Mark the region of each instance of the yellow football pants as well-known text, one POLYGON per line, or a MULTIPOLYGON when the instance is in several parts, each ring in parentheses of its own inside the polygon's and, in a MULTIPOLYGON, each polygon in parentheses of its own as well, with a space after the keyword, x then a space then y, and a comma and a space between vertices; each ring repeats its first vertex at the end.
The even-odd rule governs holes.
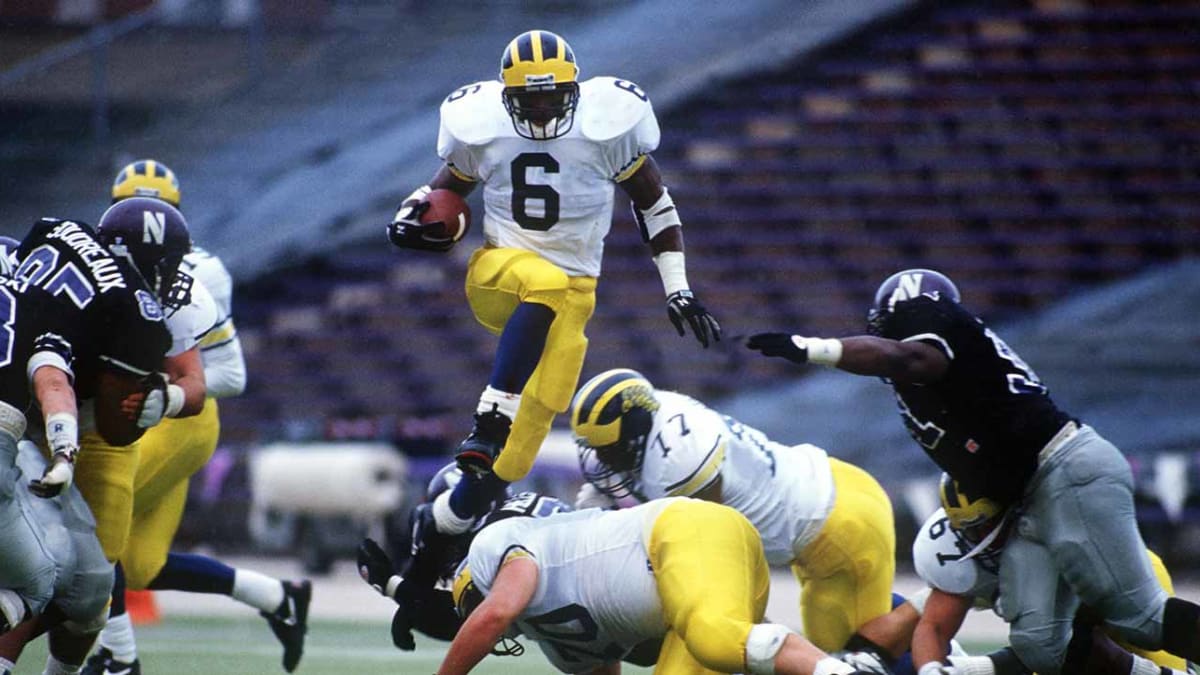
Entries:
POLYGON ((522 392, 521 402, 506 445, 494 464, 495 474, 506 481, 517 481, 528 473, 557 413, 566 412, 581 373, 588 342, 583 330, 594 312, 596 279, 592 277, 570 277, 561 269, 534 252, 520 249, 483 247, 475 251, 469 261, 466 282, 466 296, 476 320, 494 334, 500 334, 509 318, 519 304, 525 302, 545 305, 555 312, 544 350, 537 366, 522 392))
POLYGON ((126 446, 111 446, 95 430, 80 434, 80 450, 77 456, 74 475, 74 483, 86 501, 96 521, 96 535, 109 562, 117 562, 126 549, 131 525, 135 474, 139 459, 139 441, 126 446))
MULTIPOLYGON (((1161 650, 1153 652, 1134 647, 1126 642, 1118 639, 1116 631, 1108 630, 1109 634, 1119 645, 1133 653, 1148 659, 1160 666, 1164 666, 1179 671, 1187 671, 1186 660, 1161 650)), ((1147 554, 1156 577, 1162 587, 1169 596, 1174 596, 1173 582, 1168 570, 1160 557, 1151 550, 1147 549, 1147 554)))
POLYGON ((752 626, 763 621, 769 590, 769 573, 759 534, 744 516, 732 508, 706 501, 682 499, 665 507, 653 523, 649 540, 649 554, 668 629, 654 673, 662 675, 745 672, 745 646, 752 626))
POLYGON ((177 419, 167 418, 148 430, 139 442, 139 456, 134 483, 132 520, 129 541, 120 560, 125 572, 127 587, 136 590, 145 589, 162 569, 178 529, 186 503, 189 479, 207 463, 216 448, 219 434, 218 406, 214 399, 208 398, 199 415, 177 419))
POLYGON ((869 621, 890 611, 895 567, 895 530, 891 503, 885 491, 871 475, 858 467, 831 457, 830 461, 836 491, 835 504, 818 537, 807 545, 793 565, 793 572, 801 586, 800 609, 806 638, 825 652, 840 650, 857 629, 869 621))

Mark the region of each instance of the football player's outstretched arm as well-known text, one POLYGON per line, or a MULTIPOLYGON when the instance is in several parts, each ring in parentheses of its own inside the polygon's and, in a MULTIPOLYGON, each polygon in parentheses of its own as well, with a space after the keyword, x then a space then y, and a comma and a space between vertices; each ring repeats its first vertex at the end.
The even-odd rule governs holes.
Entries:
POLYGON ((940 664, 947 653, 950 641, 958 631, 972 605, 972 598, 948 593, 934 588, 926 601, 924 611, 913 634, 912 643, 913 666, 920 668, 927 664, 940 664))
POLYGON ((675 205, 662 181, 661 173, 652 157, 645 154, 642 164, 633 174, 618 184, 632 200, 634 214, 644 238, 649 244, 667 296, 668 316, 680 336, 686 335, 685 324, 706 349, 710 343, 721 340, 721 326, 695 296, 687 281, 681 222, 675 205))
POLYGON ((457 675, 469 672, 484 658, 530 602, 537 588, 539 569, 532 560, 517 557, 507 562, 500 568, 490 593, 468 616, 453 641, 438 671, 438 675, 457 675))
POLYGON ((421 216, 430 205, 424 200, 433 190, 442 189, 452 190, 464 198, 472 192, 478 183, 457 172, 448 165, 444 164, 427 184, 420 187, 403 200, 387 229, 389 240, 398 247, 426 250, 445 251, 452 247, 453 241, 448 242, 440 238, 430 242, 424 237, 427 226, 420 222, 421 216))
POLYGON ((747 347, 761 352, 765 355, 784 358, 799 364, 810 363, 831 366, 854 374, 884 377, 896 382, 925 383, 937 381, 944 375, 949 365, 949 359, 939 349, 919 341, 899 341, 865 335, 836 339, 815 338, 783 333, 761 333, 751 336, 747 342, 747 347))

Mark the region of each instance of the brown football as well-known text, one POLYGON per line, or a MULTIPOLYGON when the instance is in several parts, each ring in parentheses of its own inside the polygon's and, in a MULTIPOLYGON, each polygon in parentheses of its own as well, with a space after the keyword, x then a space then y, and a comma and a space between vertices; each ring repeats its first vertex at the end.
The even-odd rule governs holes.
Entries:
POLYGON ((425 201, 429 204, 429 208, 421 215, 420 220, 423 224, 442 223, 442 228, 441 236, 452 241, 458 241, 468 232, 471 221, 470 209, 465 200, 457 193, 448 189, 437 189, 430 192, 425 201))

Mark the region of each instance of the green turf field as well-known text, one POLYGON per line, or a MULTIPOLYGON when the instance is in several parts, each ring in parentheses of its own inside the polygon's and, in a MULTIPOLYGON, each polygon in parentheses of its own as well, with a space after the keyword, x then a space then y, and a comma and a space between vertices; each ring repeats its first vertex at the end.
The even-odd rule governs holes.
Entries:
MULTIPOLYGON (((253 675, 283 673, 280 663, 281 649, 265 622, 257 619, 171 617, 156 625, 136 627, 144 675, 253 675)), ((402 652, 392 647, 388 625, 380 623, 311 621, 304 657, 295 673, 307 675, 362 675, 412 673, 434 673, 447 644, 419 637, 416 652, 402 652)), ((535 645, 529 645, 525 655, 518 657, 489 657, 476 672, 500 675, 523 673, 536 674, 554 672, 535 645)), ((43 667, 46 653, 45 640, 41 639, 28 647, 15 671, 16 675, 37 675, 43 667)), ((628 673, 650 673, 647 669, 629 668, 628 673)))
MULTIPOLYGON (((156 625, 137 627, 137 634, 144 675, 264 675, 283 672, 280 666, 280 648, 265 623, 258 619, 172 617, 156 625)), ((379 623, 319 621, 311 623, 304 657, 296 673, 307 675, 356 675, 434 673, 447 644, 419 638, 416 652, 402 652, 392 647, 387 625, 379 623)), ((475 672, 494 675, 535 675, 555 673, 535 645, 522 641, 528 648, 522 657, 489 657, 475 672)), ((44 638, 28 647, 15 672, 19 675, 35 675, 41 671, 46 655, 44 638)), ((973 653, 986 652, 993 647, 988 645, 965 645, 973 653)), ((651 670, 626 666, 623 673, 646 674, 651 670)))

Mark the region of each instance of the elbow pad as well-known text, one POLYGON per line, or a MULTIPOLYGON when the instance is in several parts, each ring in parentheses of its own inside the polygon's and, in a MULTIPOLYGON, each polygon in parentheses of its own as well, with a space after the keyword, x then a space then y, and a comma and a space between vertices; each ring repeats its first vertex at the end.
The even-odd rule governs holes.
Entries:
POLYGON ((638 209, 636 205, 632 205, 632 211, 641 231, 643 241, 648 242, 664 230, 673 226, 681 226, 681 221, 676 207, 665 185, 662 194, 654 204, 645 210, 638 209))

